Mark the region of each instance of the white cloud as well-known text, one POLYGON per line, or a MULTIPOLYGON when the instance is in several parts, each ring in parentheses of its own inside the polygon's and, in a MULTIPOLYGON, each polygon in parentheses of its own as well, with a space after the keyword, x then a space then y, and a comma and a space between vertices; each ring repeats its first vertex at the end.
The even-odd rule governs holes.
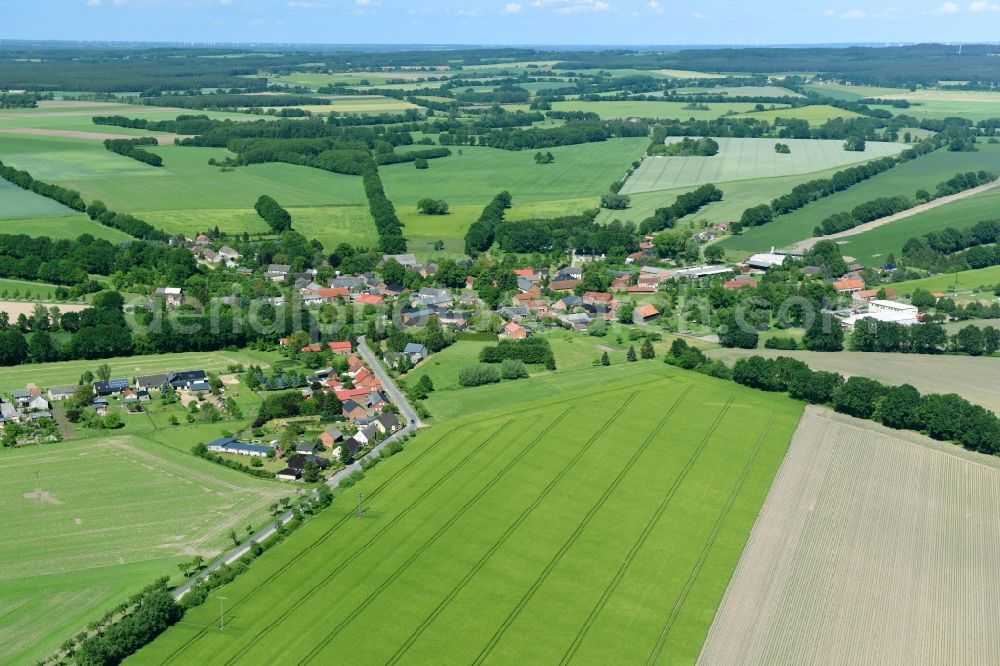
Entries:
POLYGON ((661 3, 657 0, 649 0, 646 4, 646 8, 653 12, 663 14, 665 10, 661 3))
POLYGON ((290 8, 307 9, 322 9, 327 7, 328 5, 320 2, 302 1, 291 1, 293 2, 288 2, 286 6, 290 8))
POLYGON ((86 5, 89 6, 100 6, 101 4, 101 0, 87 0, 86 5))
POLYGON ((842 18, 855 20, 868 18, 868 14, 864 10, 858 9, 854 9, 848 11, 841 15, 842 18))
POLYGON ((523 6, 518 3, 508 3, 502 8, 501 13, 510 14, 515 14, 519 13, 523 10, 523 6))
POLYGON ((824 16, 831 17, 835 15, 835 13, 833 9, 826 9, 823 14, 824 16))
POLYGON ((462 8, 457 10, 456 15, 462 17, 469 17, 478 16, 480 12, 476 9, 468 9, 462 8))
POLYGON ((611 10, 610 5, 600 0, 534 0, 533 5, 540 8, 550 8, 554 13, 563 14, 573 14, 591 11, 598 12, 611 10))
POLYGON ((901 10, 895 7, 890 6, 879 12, 870 12, 860 9, 853 9, 841 14, 841 18, 851 20, 874 19, 883 19, 894 18, 900 16, 901 10))
POLYGON ((995 12, 1000 11, 1000 4, 995 4, 991 3, 986 0, 974 0, 969 6, 969 11, 974 12, 995 12))
POLYGON ((948 1, 944 3, 936 9, 935 9, 933 13, 940 14, 954 14, 960 12, 960 7, 956 3, 948 1))
POLYGON ((704 19, 708 18, 708 15, 698 11, 693 11, 695 12, 692 12, 691 16, 696 19, 704 19))

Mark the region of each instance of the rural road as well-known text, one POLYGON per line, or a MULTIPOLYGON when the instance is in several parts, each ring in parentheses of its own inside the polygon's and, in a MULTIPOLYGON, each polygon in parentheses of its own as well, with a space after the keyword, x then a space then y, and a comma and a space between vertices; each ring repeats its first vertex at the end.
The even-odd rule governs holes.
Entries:
POLYGON ((909 209, 896 214, 877 219, 838 233, 818 237, 814 237, 800 241, 793 246, 793 250, 805 252, 809 250, 818 242, 822 240, 836 240, 866 232, 884 225, 916 215, 950 203, 974 196, 987 191, 1000 187, 1000 178, 989 183, 954 194, 945 196, 909 209))
MULTIPOLYGON (((336 488, 340 481, 355 471, 362 471, 361 461, 379 456, 383 447, 412 433, 422 425, 417 416, 415 411, 379 363, 367 345, 363 335, 358 340, 358 350, 361 356, 381 382, 384 390, 398 408, 405 424, 403 428, 376 444, 369 453, 332 475, 325 483, 331 488, 336 488)), ((176 601, 180 600, 199 582, 224 565, 230 564, 249 552, 253 543, 260 543, 276 532, 275 524, 279 521, 283 525, 292 520, 292 512, 288 511, 277 518, 240 545, 226 552, 190 580, 173 591, 173 596, 176 601)), ((314 491, 312 496, 317 496, 318 492, 314 491)))

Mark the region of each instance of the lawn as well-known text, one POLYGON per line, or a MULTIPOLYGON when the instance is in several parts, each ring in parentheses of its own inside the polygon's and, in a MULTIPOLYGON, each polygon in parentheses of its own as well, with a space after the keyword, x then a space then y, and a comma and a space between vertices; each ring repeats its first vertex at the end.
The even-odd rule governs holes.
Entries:
POLYGON ((1000 206, 1000 190, 994 189, 963 200, 957 201, 857 235, 844 238, 838 241, 844 254, 855 257, 859 262, 873 266, 883 264, 888 253, 894 253, 897 257, 901 256, 902 247, 911 238, 933 231, 937 231, 947 227, 962 229, 969 227, 980 221, 997 218, 997 211, 1000 206))
POLYGON ((123 377, 131 380, 136 376, 165 373, 170 370, 176 371, 201 369, 207 372, 224 372, 229 365, 241 363, 245 365, 256 364, 267 367, 280 357, 272 353, 245 350, 236 352, 223 351, 213 352, 196 352, 124 357, 94 360, 81 360, 25 365, 5 368, 0 381, 0 390, 7 391, 24 388, 29 381, 43 388, 59 385, 77 384, 82 374, 88 370, 94 373, 101 364, 109 364, 113 377, 123 377))
POLYGON ((6 535, 0 546, 4 566, 0 578, 4 593, 0 605, 3 622, 0 658, 4 663, 32 663, 52 652, 61 642, 159 576, 177 576, 176 564, 202 553, 206 558, 226 547, 230 528, 242 533, 247 524, 260 526, 268 515, 267 506, 284 493, 279 485, 249 477, 144 439, 126 436, 85 440, 3 451, 0 457, 0 502, 4 509, 6 535), (37 486, 44 492, 40 498, 33 495, 37 486))
MULTIPOLYGON (((864 152, 845 151, 841 140, 781 139, 790 147, 791 154, 779 154, 774 151, 776 140, 772 138, 718 138, 719 153, 710 157, 670 157, 662 156, 646 157, 637 171, 631 176, 622 189, 622 193, 629 194, 711 183, 797 175, 850 165, 901 152, 906 146, 900 143, 868 142, 864 152)), ((679 142, 681 137, 670 137, 668 142, 679 142)))
POLYGON ((476 204, 480 211, 500 191, 509 190, 515 204, 592 197, 596 200, 614 180, 621 178, 630 164, 644 153, 648 140, 639 137, 551 148, 555 163, 544 165, 535 164, 532 150, 510 151, 484 147, 451 147, 452 156, 430 160, 428 170, 416 170, 412 163, 380 167, 380 173, 387 192, 399 210, 415 209, 416 202, 423 197, 441 198, 452 204, 476 204))
POLYGON ((294 663, 463 663, 572 660, 582 663, 693 663, 800 415, 799 403, 649 362, 622 381, 531 402, 521 401, 516 382, 504 387, 518 409, 435 426, 357 485, 368 513, 358 520, 353 496, 335 503, 217 593, 228 598, 226 629, 218 629, 218 609, 210 603, 196 609, 131 659, 135 664, 269 662, 294 663), (303 617, 323 619, 307 632, 298 631, 303 617))
MULTIPOLYGON (((848 212, 859 204, 876 198, 902 195, 912 198, 919 188, 934 192, 937 184, 961 172, 987 170, 1000 173, 1000 145, 983 143, 977 152, 954 152, 939 150, 897 166, 870 179, 828 197, 816 201, 787 215, 780 216, 769 224, 745 230, 743 234, 729 237, 720 243, 728 250, 760 251, 775 247, 784 247, 812 236, 813 228, 822 220, 836 213, 848 212)), ((905 227, 921 215, 882 227, 886 229, 896 226, 905 227)), ((949 208, 952 204, 941 208, 949 208)))

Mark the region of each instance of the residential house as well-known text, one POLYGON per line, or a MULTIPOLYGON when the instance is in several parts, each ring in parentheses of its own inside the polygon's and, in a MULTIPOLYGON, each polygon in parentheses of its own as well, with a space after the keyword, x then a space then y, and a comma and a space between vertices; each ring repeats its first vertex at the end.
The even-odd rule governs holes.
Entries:
POLYGON ((204 380, 199 381, 193 381, 188 385, 187 390, 193 393, 208 393, 210 390, 210 386, 208 382, 204 380))
POLYGON ((418 293, 413 295, 411 299, 411 304, 415 307, 424 306, 447 305, 451 305, 453 301, 453 297, 447 290, 438 288, 421 288, 418 293))
POLYGON ((574 308, 582 306, 583 302, 583 298, 573 295, 564 297, 556 301, 552 306, 552 310, 559 312, 571 312, 574 308))
POLYGON ((581 279, 566 278, 556 275, 549 283, 548 288, 552 291, 572 291, 581 283, 581 279))
POLYGON ((194 242, 197 245, 203 246, 207 245, 211 243, 211 238, 204 234, 198 234, 194 242))
POLYGON ((814 277, 822 274, 822 268, 815 266, 806 266, 801 269, 802 274, 807 277, 814 277))
POLYGON ((342 403, 342 415, 349 420, 354 420, 368 416, 369 412, 361 405, 351 398, 342 403))
POLYGON ((287 467, 275 473, 275 478, 280 479, 278 480, 293 481, 298 480, 301 476, 301 470, 298 470, 287 467))
POLYGON ((128 380, 123 378, 118 378, 105 381, 94 382, 93 386, 94 394, 101 397, 110 396, 119 396, 125 390, 129 388, 128 380))
POLYGON ((32 396, 30 390, 26 389, 17 389, 10 392, 14 403, 21 407, 26 407, 32 396))
POLYGON ((330 281, 330 288, 346 289, 349 291, 362 288, 367 285, 365 279, 358 276, 349 275, 345 276, 340 276, 330 281))
POLYGON ((522 340, 528 338, 528 331, 526 328, 515 322, 508 322, 504 327, 502 337, 514 340, 522 340))
POLYGON ((287 461, 287 468, 298 471, 301 473, 308 462, 313 462, 321 469, 326 469, 329 465, 329 460, 315 455, 311 453, 297 453, 291 456, 287 461))
POLYGON ((522 320, 529 315, 528 308, 522 305, 520 306, 507 306, 500 308, 499 313, 503 318, 509 321, 514 320, 522 320))
POLYGON ((341 445, 335 448, 331 453, 335 456, 340 457, 342 448, 345 448, 353 459, 362 450, 363 446, 360 442, 353 437, 350 437, 344 441, 341 445))
POLYGON ((469 311, 463 310, 446 309, 436 313, 441 324, 449 326, 457 330, 463 330, 468 327, 470 321, 473 313, 469 311))
POLYGON ((241 258, 241 255, 234 249, 227 245, 222 247, 218 250, 218 254, 222 260, 226 262, 228 265, 232 265, 241 258))
POLYGON ((381 305, 385 302, 384 296, 373 294, 362 294, 361 296, 357 297, 356 302, 362 305, 381 305))
POLYGON ((633 323, 638 324, 642 324, 647 323, 659 317, 661 314, 655 306, 651 304, 645 304, 635 308, 633 312, 633 323))
POLYGON ((98 416, 103 417, 107 415, 108 411, 109 404, 107 400, 102 398, 98 398, 93 401, 92 405, 95 411, 98 416))
POLYGON ((354 435, 354 439, 366 446, 372 444, 375 440, 380 431, 377 426, 377 421, 370 423, 360 430, 354 435))
POLYGON ((344 433, 336 427, 331 427, 320 434, 319 439, 323 446, 328 449, 332 449, 335 443, 341 441, 344 437, 344 433))
POLYGON ((839 293, 852 295, 855 293, 864 289, 865 285, 864 281, 861 279, 853 279, 847 279, 835 281, 833 284, 834 289, 839 293))
POLYGON ((284 282, 291 270, 291 265, 275 264, 269 264, 264 276, 274 282, 284 282))
POLYGON ((70 385, 68 386, 52 386, 48 391, 48 396, 50 400, 56 402, 65 400, 71 397, 75 393, 77 386, 70 385))
POLYGON ((399 417, 395 414, 390 412, 386 412, 378 416, 375 421, 376 428, 384 435, 386 435, 396 431, 401 425, 399 417))
POLYGON ((176 307, 182 305, 184 300, 182 289, 178 287, 162 287, 156 289, 153 293, 153 298, 162 298, 168 307, 176 307))
POLYGON ((213 264, 219 264, 222 260, 221 256, 216 252, 210 249, 204 249, 202 252, 202 258, 206 261, 213 264))
POLYGON ((328 348, 335 354, 340 355, 350 355, 352 352, 352 346, 350 341, 332 341, 327 343, 328 348))
MULTIPOLYGON (((852 296, 852 301, 856 304, 870 303, 872 301, 878 298, 879 289, 864 289, 854 293, 852 296)), ((890 288, 885 288, 884 291, 885 300, 896 300, 896 292, 890 288)))
POLYGON ((141 376, 137 376, 135 379, 135 388, 150 391, 158 391, 162 389, 162 387, 168 383, 168 374, 155 374, 157 375, 141 376))
POLYGON ((10 421, 16 421, 20 419, 21 414, 14 404, 4 399, 5 400, 0 400, 0 419, 5 422, 10 421))
POLYGON ((383 263, 391 258, 401 265, 407 268, 416 268, 418 264, 414 254, 410 253, 404 253, 406 254, 383 255, 383 263))
POLYGON ((613 301, 612 294, 608 293, 588 291, 584 293, 582 300, 584 304, 594 305, 601 304, 609 307, 613 301))
POLYGON ((412 342, 407 344, 403 351, 403 353, 409 357, 411 364, 415 365, 426 358, 429 354, 428 350, 423 344, 412 342))
POLYGON ((754 278, 746 279, 740 279, 739 277, 728 281, 723 284, 723 288, 730 290, 738 290, 747 287, 757 287, 757 282, 754 278))
POLYGON ((202 370, 189 370, 191 371, 171 372, 167 374, 167 383, 175 389, 189 389, 191 385, 197 382, 203 382, 207 380, 207 374, 202 370))
POLYGON ((232 437, 221 437, 207 444, 208 451, 219 453, 225 453, 237 455, 245 455, 253 457, 267 457, 270 448, 265 446, 254 445, 241 442, 232 437))
POLYGON ((36 411, 44 411, 49 410, 50 406, 48 400, 39 394, 38 396, 33 396, 28 403, 27 408, 36 411))

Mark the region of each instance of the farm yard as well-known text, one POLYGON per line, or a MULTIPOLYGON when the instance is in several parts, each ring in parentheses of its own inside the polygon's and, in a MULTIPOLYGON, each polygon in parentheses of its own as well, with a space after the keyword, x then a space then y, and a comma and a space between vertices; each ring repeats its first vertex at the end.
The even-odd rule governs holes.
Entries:
POLYGON ((995 562, 1000 536, 995 527, 1000 520, 1000 472, 996 458, 972 453, 913 434, 890 430, 810 406, 800 424, 710 630, 698 664, 764 664, 804 666, 834 663, 898 664, 997 663, 1000 653, 988 600, 1000 594, 995 562))
POLYGON ((359 519, 353 502, 336 502, 222 591, 228 600, 226 630, 220 631, 214 605, 201 606, 133 657, 133 663, 226 663, 247 658, 307 663, 427 661, 482 662, 541 661, 693 663, 771 479, 782 458, 801 407, 791 401, 650 363, 637 376, 605 386, 599 397, 591 388, 521 407, 516 419, 508 412, 442 424, 421 435, 406 452, 377 467, 360 485, 367 513, 359 519), (292 642, 283 639, 306 616, 325 620, 292 642), (363 626, 372 640, 355 639, 363 626))
POLYGON ((242 532, 247 524, 260 525, 268 515, 268 505, 289 492, 277 484, 257 480, 139 437, 119 437, 69 442, 7 451, 0 458, 0 503, 5 513, 5 537, 0 544, 2 597, 0 601, 0 662, 29 664, 51 653, 64 639, 158 577, 177 573, 176 564, 199 554, 207 558, 229 545, 229 529, 242 532))
POLYGON ((719 359, 731 365, 737 358, 754 355, 766 357, 788 356, 804 362, 814 370, 838 372, 846 376, 864 376, 894 385, 910 384, 923 393, 956 393, 971 401, 996 412, 1000 412, 1000 359, 950 355, 930 355, 868 352, 828 352, 728 349, 715 349, 704 352, 712 359, 719 359))
MULTIPOLYGON (((905 148, 904 143, 868 142, 864 152, 844 151, 842 140, 781 139, 792 149, 790 154, 776 154, 774 147, 776 140, 772 138, 718 138, 719 154, 709 157, 668 157, 660 156, 646 157, 637 171, 631 176, 622 189, 623 194, 638 193, 711 183, 796 175, 849 165, 899 153, 905 148)), ((670 137, 667 142, 679 142, 682 137, 670 137)))

